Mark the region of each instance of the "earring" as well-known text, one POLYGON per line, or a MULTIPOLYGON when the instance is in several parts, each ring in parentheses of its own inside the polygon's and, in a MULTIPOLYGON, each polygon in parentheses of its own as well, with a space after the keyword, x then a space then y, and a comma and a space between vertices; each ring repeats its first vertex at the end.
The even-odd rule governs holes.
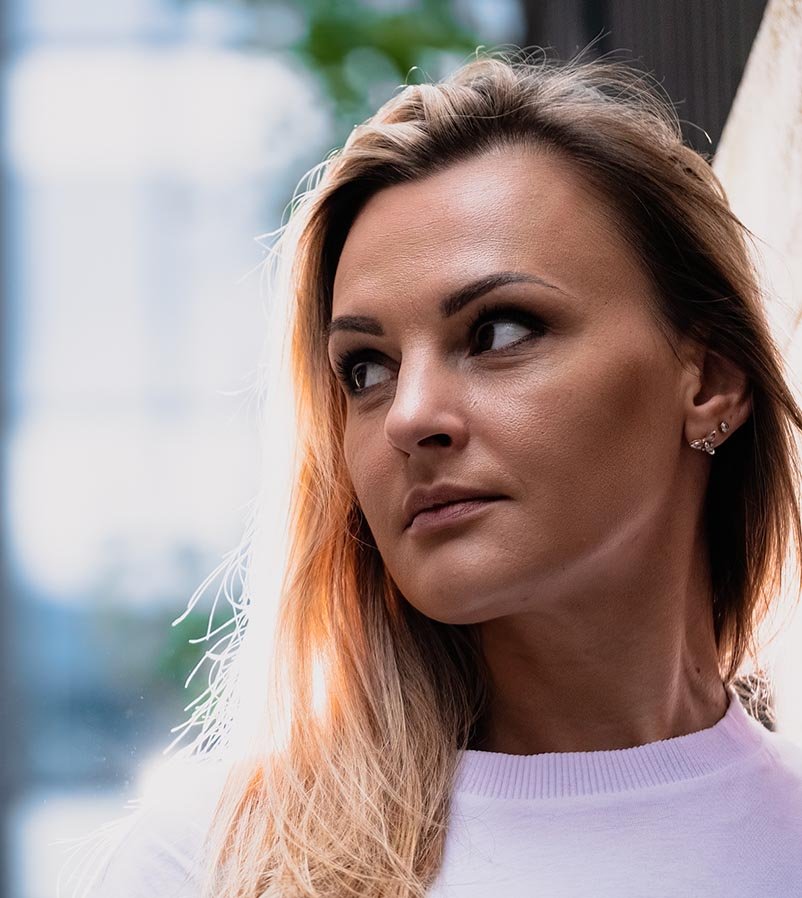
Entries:
MULTIPOLYGON (((704 437, 690 441, 689 444, 692 448, 704 451, 711 455, 715 455, 715 449, 713 445, 719 428, 715 428, 704 437)), ((724 419, 719 425, 722 433, 726 433, 730 428, 727 422, 724 419)))

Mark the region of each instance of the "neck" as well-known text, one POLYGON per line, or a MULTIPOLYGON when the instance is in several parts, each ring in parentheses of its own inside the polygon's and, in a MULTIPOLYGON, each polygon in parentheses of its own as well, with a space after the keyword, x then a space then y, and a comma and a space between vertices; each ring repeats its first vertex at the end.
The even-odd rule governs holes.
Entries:
POLYGON ((519 754, 620 749, 679 736, 712 726, 724 715, 729 700, 719 669, 712 620, 706 596, 696 595, 691 599, 666 601, 661 612, 639 600, 617 600, 618 610, 631 626, 622 632, 610 624, 609 607, 605 612, 597 602, 585 618, 584 630, 568 615, 550 617, 546 622, 538 616, 517 615, 488 621, 481 625, 482 643, 490 681, 488 706, 472 747, 480 750, 519 754))

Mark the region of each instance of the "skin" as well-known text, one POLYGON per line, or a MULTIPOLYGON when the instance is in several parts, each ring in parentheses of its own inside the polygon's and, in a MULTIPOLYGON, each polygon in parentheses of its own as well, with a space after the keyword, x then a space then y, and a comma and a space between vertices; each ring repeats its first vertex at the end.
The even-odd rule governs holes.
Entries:
POLYGON ((714 444, 722 446, 751 412, 743 373, 701 346, 682 343, 678 358, 658 328, 646 301, 654 287, 621 234, 615 212, 586 185, 569 161, 531 148, 504 149, 471 158, 421 180, 381 189, 363 208, 349 232, 335 276, 332 317, 366 314, 379 320, 385 335, 335 331, 328 342, 331 363, 348 350, 368 348, 376 354, 354 372, 365 393, 348 397, 344 450, 354 489, 384 562, 405 598, 422 613, 442 622, 479 625, 493 685, 485 739, 473 748, 517 754, 619 749, 686 734, 714 725, 725 713, 729 700, 718 670, 701 513, 710 469, 717 459, 687 445, 726 419, 732 429, 714 444), (458 526, 420 536, 404 529, 403 500, 412 487, 447 480, 507 496, 458 526), (437 305, 447 291, 498 270, 532 273, 554 285, 518 284, 501 287, 444 320, 437 305), (503 314, 476 329, 470 324, 480 305, 508 301, 543 322, 542 332, 503 314))

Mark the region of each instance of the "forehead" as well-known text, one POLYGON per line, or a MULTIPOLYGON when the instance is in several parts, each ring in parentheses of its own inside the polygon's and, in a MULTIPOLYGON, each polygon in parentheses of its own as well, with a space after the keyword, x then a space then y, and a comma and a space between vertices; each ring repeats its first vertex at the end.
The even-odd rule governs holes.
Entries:
POLYGON ((398 293, 432 295, 497 269, 530 271, 546 278, 569 293, 613 291, 645 277, 623 237, 614 211, 579 175, 570 161, 541 151, 523 148, 499 150, 463 161, 423 179, 384 188, 371 197, 354 221, 342 250, 335 277, 333 296, 334 313, 368 302, 373 306, 398 293))

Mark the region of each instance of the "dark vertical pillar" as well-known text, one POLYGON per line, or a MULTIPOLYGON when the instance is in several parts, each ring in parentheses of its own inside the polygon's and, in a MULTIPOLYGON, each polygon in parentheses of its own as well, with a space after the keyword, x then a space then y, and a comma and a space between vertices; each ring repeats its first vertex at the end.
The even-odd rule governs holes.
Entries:
POLYGON ((766 0, 642 0, 568 0, 559 4, 548 3, 543 0, 523 0, 522 6, 526 27, 522 41, 525 47, 553 47, 561 58, 569 58, 592 41, 593 46, 588 58, 608 53, 652 73, 675 104, 687 142, 700 152, 712 156, 723 129, 766 5, 766 0))
POLYGON ((692 0, 648 0, 608 0, 604 5, 586 0, 588 6, 597 8, 588 20, 604 15, 609 33, 604 49, 629 51, 622 55, 653 74, 675 104, 687 142, 700 152, 712 156, 723 129, 766 6, 766 0, 707 0, 703 4, 692 0))
POLYGON ((605 53, 610 47, 610 24, 609 3, 605 0, 583 0, 581 22, 586 42, 594 41, 594 47, 597 53, 605 53))
POLYGON ((571 57, 587 43, 594 35, 586 35, 585 14, 585 0, 564 0, 558 4, 545 2, 545 0, 523 0, 522 5, 525 24, 525 33, 522 39, 522 45, 529 49, 536 47, 552 48, 561 59, 571 57))

